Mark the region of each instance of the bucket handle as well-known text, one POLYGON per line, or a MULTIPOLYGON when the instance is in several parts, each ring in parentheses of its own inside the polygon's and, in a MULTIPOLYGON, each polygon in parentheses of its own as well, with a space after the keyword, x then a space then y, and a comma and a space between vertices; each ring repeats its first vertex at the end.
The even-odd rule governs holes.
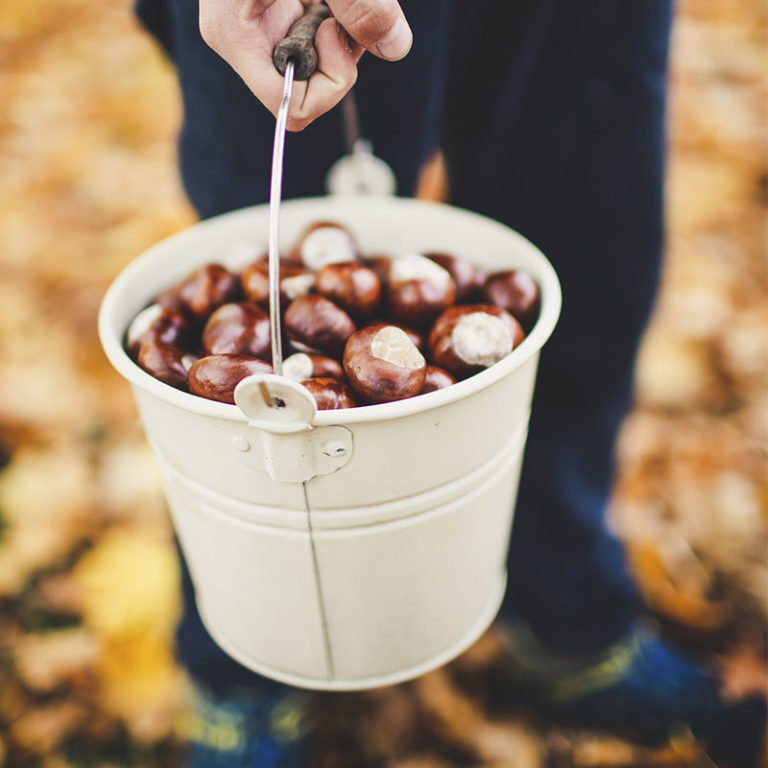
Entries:
POLYGON ((314 426, 318 406, 311 394, 300 384, 284 377, 271 374, 254 374, 243 379, 236 387, 234 393, 235 403, 248 419, 249 425, 257 430, 262 444, 262 452, 250 452, 248 441, 240 436, 233 439, 233 445, 240 461, 268 473, 273 480, 284 482, 304 482, 316 476, 329 474, 340 469, 348 463, 353 453, 352 431, 343 425, 314 426))

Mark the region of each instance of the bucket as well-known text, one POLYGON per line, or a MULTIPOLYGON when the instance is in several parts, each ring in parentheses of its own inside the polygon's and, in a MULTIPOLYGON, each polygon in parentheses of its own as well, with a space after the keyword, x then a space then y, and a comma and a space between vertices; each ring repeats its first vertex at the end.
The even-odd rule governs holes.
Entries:
POLYGON ((275 408, 265 409, 256 381, 247 378, 237 387, 237 406, 207 400, 168 387, 139 368, 122 349, 124 333, 134 316, 160 292, 206 262, 226 262, 238 243, 266 244, 268 206, 245 209, 204 221, 154 246, 128 266, 108 289, 99 314, 100 339, 113 366, 131 383, 147 435, 156 456, 175 528, 191 572, 201 619, 216 642, 239 663, 263 675, 299 687, 332 690, 364 689, 405 681, 448 662, 472 644, 495 618, 505 590, 507 550, 539 352, 555 327, 562 301, 556 273, 539 250, 517 233, 493 220, 449 206, 396 198, 331 198, 288 201, 281 206, 281 250, 287 250, 307 224, 320 220, 335 220, 351 229, 364 255, 442 251, 466 258, 489 270, 521 268, 531 273, 541 289, 541 315, 527 338, 504 359, 481 373, 442 390, 409 399, 339 411, 318 411, 304 387, 282 378, 268 377, 270 391, 287 403, 275 421, 275 408))

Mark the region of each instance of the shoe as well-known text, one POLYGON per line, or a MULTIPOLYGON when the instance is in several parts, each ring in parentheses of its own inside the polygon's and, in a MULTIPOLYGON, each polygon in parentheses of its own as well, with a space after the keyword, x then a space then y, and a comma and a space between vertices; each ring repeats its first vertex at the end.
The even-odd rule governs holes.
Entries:
POLYGON ((311 693, 286 687, 278 693, 271 689, 268 694, 256 688, 241 688, 225 695, 217 694, 201 686, 195 686, 192 703, 179 719, 177 726, 177 734, 186 746, 186 768, 307 768, 307 739, 312 729, 310 711, 311 693))
POLYGON ((494 686, 497 696, 505 685, 507 698, 511 696, 546 719, 567 726, 602 729, 648 746, 692 735, 705 746, 711 759, 719 766, 754 767, 761 747, 766 718, 766 703, 762 697, 752 697, 729 706, 720 699, 716 677, 694 662, 674 650, 652 632, 639 627, 610 647, 590 656, 572 656, 541 644, 524 624, 507 624, 501 633, 506 652, 500 679, 494 686))

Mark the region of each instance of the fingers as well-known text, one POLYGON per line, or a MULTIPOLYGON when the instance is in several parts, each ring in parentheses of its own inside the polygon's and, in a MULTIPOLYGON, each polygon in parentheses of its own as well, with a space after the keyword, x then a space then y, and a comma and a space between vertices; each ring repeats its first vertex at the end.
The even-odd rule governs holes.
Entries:
MULTIPOLYGON (((285 37, 290 26, 303 13, 303 4, 312 0, 204 0, 200 0, 200 29, 204 40, 231 65, 259 100, 276 116, 281 101, 284 81, 272 62, 272 53, 276 44, 285 37)), ((357 63, 364 49, 348 36, 335 19, 327 19, 319 26, 314 43, 318 54, 318 68, 308 81, 295 81, 287 126, 290 131, 300 131, 316 118, 336 105, 357 79, 357 63)), ((399 14, 399 6, 392 0, 392 5, 399 14)))
POLYGON ((307 81, 295 83, 287 124, 288 131, 299 131, 306 127, 317 117, 333 108, 353 86, 357 78, 357 63, 363 51, 361 47, 349 41, 334 19, 328 19, 322 23, 318 29, 315 40, 318 57, 318 68, 315 74, 307 81))
POLYGON ((414 38, 397 0, 326 0, 334 16, 354 40, 375 55, 388 60, 399 60, 409 52, 414 38))

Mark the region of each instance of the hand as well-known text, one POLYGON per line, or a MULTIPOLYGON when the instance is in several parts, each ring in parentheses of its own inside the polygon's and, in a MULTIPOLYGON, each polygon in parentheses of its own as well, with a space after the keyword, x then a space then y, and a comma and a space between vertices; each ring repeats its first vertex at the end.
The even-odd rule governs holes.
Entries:
MULTIPOLYGON (((337 104, 353 85, 357 77, 357 63, 365 50, 387 60, 398 60, 406 55, 412 43, 412 33, 396 0, 328 0, 328 4, 335 18, 327 19, 319 26, 315 41, 318 58, 318 68, 308 81, 295 81, 287 125, 289 131, 299 131, 337 104)), ((272 50, 286 35, 291 24, 302 15, 304 4, 312 4, 313 0, 200 0, 200 31, 205 42, 231 65, 261 102, 276 116, 282 96, 283 78, 273 66, 272 50)))

